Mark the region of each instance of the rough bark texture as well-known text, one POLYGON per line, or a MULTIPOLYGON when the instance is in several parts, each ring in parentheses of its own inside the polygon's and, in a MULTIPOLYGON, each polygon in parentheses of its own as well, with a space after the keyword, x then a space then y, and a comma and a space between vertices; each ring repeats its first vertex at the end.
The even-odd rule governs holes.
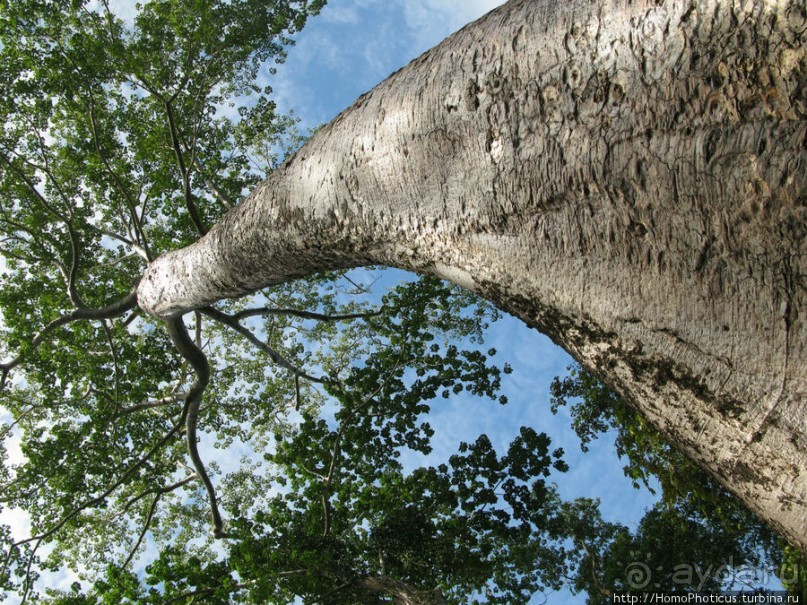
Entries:
POLYGON ((141 280, 138 303, 150 314, 166 316, 322 269, 380 263, 440 275, 483 295, 551 337, 585 365, 603 376, 676 443, 796 544, 807 548, 807 431, 807 359, 804 334, 807 203, 807 17, 803 1, 522 0, 512 2, 456 34, 359 99, 195 245, 155 261, 141 280))

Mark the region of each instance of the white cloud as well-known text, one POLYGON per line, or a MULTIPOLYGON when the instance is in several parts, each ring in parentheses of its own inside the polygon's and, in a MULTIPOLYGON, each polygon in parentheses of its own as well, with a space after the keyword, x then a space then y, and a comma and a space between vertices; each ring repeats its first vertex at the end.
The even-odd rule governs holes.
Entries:
POLYGON ((359 13, 358 6, 345 4, 328 4, 322 13, 321 19, 328 23, 339 24, 354 24, 358 23, 360 18, 359 13))
POLYGON ((470 0, 460 3, 448 0, 343 0, 326 5, 320 16, 310 20, 306 28, 297 38, 297 45, 290 50, 287 64, 279 66, 277 74, 269 78, 279 106, 286 111, 293 108, 307 126, 328 121, 363 93, 467 23, 479 17, 500 4, 503 0, 470 0))
MULTIPOLYGON (((108 0, 108 4, 111 12, 124 21, 128 25, 132 25, 137 12, 135 0, 108 0)), ((104 13, 105 9, 101 0, 91 0, 87 5, 88 10, 104 13)))
POLYGON ((422 52, 435 45, 450 34, 467 24, 479 18, 491 10, 504 3, 504 0, 465 0, 461 3, 454 0, 399 0, 403 5, 406 24, 411 31, 414 42, 414 48, 422 52))

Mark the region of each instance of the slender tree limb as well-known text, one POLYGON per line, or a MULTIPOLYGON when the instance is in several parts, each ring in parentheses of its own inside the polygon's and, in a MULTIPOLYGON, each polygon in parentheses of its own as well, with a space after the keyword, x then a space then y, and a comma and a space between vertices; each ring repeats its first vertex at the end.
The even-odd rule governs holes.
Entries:
POLYGON ((321 501, 323 509, 323 537, 327 537, 330 533, 331 529, 331 515, 330 492, 330 488, 327 484, 321 495, 321 501))
POLYGON ((72 219, 66 224, 70 246, 70 265, 66 281, 66 288, 69 299, 75 307, 82 308, 86 306, 78 291, 77 285, 81 248, 78 234, 76 233, 72 219))
POLYGON ((203 483, 208 495, 213 523, 213 533, 216 538, 226 537, 223 528, 223 521, 218 507, 215 489, 199 454, 197 442, 198 437, 197 432, 198 419, 202 398, 210 379, 210 367, 206 356, 190 337, 181 317, 166 320, 166 325, 172 340, 180 353, 188 362, 196 374, 196 380, 191 386, 185 398, 186 416, 186 440, 189 453, 197 474, 203 483))
POLYGON ((330 322, 345 321, 359 319, 366 319, 380 316, 384 311, 383 307, 377 311, 356 313, 340 314, 331 315, 289 308, 261 307, 259 308, 246 309, 235 313, 230 316, 237 321, 256 316, 275 315, 284 315, 325 322, 330 322))
POLYGON ((192 222, 200 236, 204 236, 207 231, 202 221, 193 198, 194 197, 190 183, 190 172, 186 164, 182 150, 178 130, 172 105, 172 98, 163 103, 168 122, 172 145, 180 174, 182 180, 185 204, 192 222))
POLYGON ((372 290, 372 286, 377 282, 379 278, 374 279, 372 284, 368 287, 358 284, 346 275, 342 277, 356 288, 356 293, 363 294, 369 294, 372 290))
MULTIPOLYGON (((141 222, 137 215, 136 208, 137 205, 133 199, 128 189, 124 184, 121 178, 113 168, 101 144, 95 112, 95 104, 93 95, 90 91, 88 112, 90 124, 93 135, 94 145, 107 173, 111 176, 117 188, 123 196, 127 206, 135 233, 136 245, 145 255, 145 259, 149 262, 152 258, 141 222)), ((135 245, 132 241, 133 249, 135 245)))
POLYGON ((198 157, 194 156, 193 161, 193 165, 202 177, 205 184, 210 190, 218 201, 228 210, 235 206, 233 202, 217 185, 212 179, 210 179, 199 160, 198 157))
POLYGON ((77 280, 81 249, 79 237, 73 223, 73 212, 70 198, 64 190, 52 171, 47 152, 47 147, 41 135, 36 128, 31 126, 36 133, 43 165, 36 164, 25 158, 20 158, 25 164, 45 174, 65 206, 68 212, 64 213, 56 209, 36 187, 33 181, 5 155, 2 156, 5 162, 34 195, 39 202, 51 215, 64 224, 67 230, 70 248, 70 266, 65 277, 68 297, 74 305, 79 308, 85 306, 77 290, 77 280))
POLYGON ((383 390, 383 385, 379 385, 377 389, 366 397, 362 402, 351 410, 346 418, 342 421, 334 439, 331 449, 331 459, 328 468, 328 472, 326 476, 322 478, 323 486, 323 491, 321 495, 321 501, 323 509, 323 536, 326 537, 330 534, 332 523, 332 517, 330 501, 330 494, 331 488, 337 469, 337 464, 341 451, 341 441, 344 435, 346 429, 353 418, 370 404, 375 402, 375 397, 383 390))
MULTIPOLYGON (((0 154, 2 160, 29 190, 47 212, 64 224, 67 230, 70 247, 70 268, 63 271, 66 282, 67 295, 77 309, 85 306, 77 291, 76 284, 79 265, 80 247, 78 237, 73 225, 71 214, 65 214, 56 209, 47 199, 43 193, 38 190, 34 182, 5 154, 0 154)), ((47 163, 43 166, 35 164, 23 157, 22 161, 35 169, 45 173, 61 196, 65 195, 52 174, 47 163)), ((69 202, 64 198, 66 206, 69 202)))
MULTIPOLYGON (((198 596, 207 595, 215 592, 216 588, 212 587, 204 587, 183 593, 164 602, 164 605, 175 603, 198 596)), ((232 586, 231 592, 247 588, 255 582, 246 582, 232 586)))
POLYGON ((240 334, 269 357, 271 361, 289 371, 294 375, 316 383, 325 384, 330 384, 334 382, 331 378, 319 378, 308 374, 288 361, 264 342, 257 337, 247 328, 232 316, 222 312, 212 307, 205 307, 199 310, 204 314, 224 324, 240 334))
POLYGON ((118 418, 135 413, 140 411, 157 409, 166 407, 183 400, 187 397, 187 393, 177 393, 155 400, 129 406, 122 408, 116 412, 116 418, 118 418))
POLYGON ((175 483, 152 492, 155 496, 150 507, 138 538, 135 544, 121 568, 125 569, 132 560, 140 546, 151 524, 159 502, 162 496, 173 491, 187 484, 191 481, 197 478, 197 474, 192 474, 182 480, 175 483))
MULTIPOLYGON (((43 232, 36 232, 24 224, 14 220, 8 212, 2 212, 2 222, 4 226, 8 225, 17 231, 6 234, 8 238, 12 238, 18 242, 30 248, 38 248, 40 256, 33 256, 34 259, 50 261, 56 255, 54 250, 58 248, 58 242, 48 234, 43 232), (43 244, 42 241, 47 241, 53 248, 48 250, 43 244), (18 231, 28 235, 30 238, 29 240, 15 232, 18 231)), ((31 259, 20 258, 26 262, 32 262, 31 259)), ((4 250, 4 255, 10 255, 9 251, 4 250)))
POLYGON ((150 526, 158 504, 162 495, 159 491, 155 496, 148 511, 147 515, 140 532, 137 540, 134 546, 130 551, 129 554, 121 567, 123 570, 127 567, 134 557, 142 542, 150 526))
POLYGON ((320 481, 324 482, 327 480, 325 475, 317 472, 310 469, 304 464, 300 462, 300 468, 307 473, 320 481))
POLYGON ((114 380, 114 401, 116 410, 119 406, 120 402, 120 365, 113 337, 112 332, 106 320, 102 320, 102 324, 111 356, 113 361, 113 366, 114 370, 113 374, 114 380))
POLYGON ((146 261, 150 263, 150 253, 142 246, 131 239, 106 229, 100 228, 94 225, 88 225, 88 227, 98 234, 120 242, 131 248, 133 252, 146 261))
MULTIPOLYGON (((45 209, 49 213, 60 221, 66 224, 70 221, 70 217, 57 210, 47 199, 44 194, 37 189, 36 185, 20 167, 16 165, 6 153, 2 153, 0 158, 17 176, 23 183, 33 194, 38 201, 45 209)), ((20 158, 22 162, 26 164, 35 170, 39 170, 48 173, 47 168, 41 165, 32 162, 26 158, 20 158)), ((11 153, 18 155, 12 149, 11 153)))
POLYGON ((27 561, 24 585, 24 591, 20 603, 23 605, 27 602, 28 596, 33 585, 33 582, 31 576, 31 568, 36 555, 36 552, 42 544, 43 539, 39 538, 36 542, 32 549, 27 561))
POLYGON ((174 437, 180 430, 187 414, 187 405, 180 418, 163 437, 136 462, 129 467, 114 483, 103 492, 97 496, 88 500, 74 508, 50 529, 34 536, 15 542, 11 546, 18 546, 32 542, 45 540, 59 531, 82 511, 100 503, 114 491, 122 485, 160 449, 174 437))
POLYGON ((114 29, 114 17, 115 17, 110 8, 108 0, 100 0, 104 8, 104 13, 106 17, 107 26, 110 36, 110 42, 114 43, 116 39, 116 35, 114 29))
POLYGON ((132 497, 125 503, 120 513, 118 514, 125 514, 134 505, 149 494, 166 493, 177 489, 196 479, 197 475, 192 471, 187 477, 173 484, 159 488, 155 488, 147 489, 132 497))

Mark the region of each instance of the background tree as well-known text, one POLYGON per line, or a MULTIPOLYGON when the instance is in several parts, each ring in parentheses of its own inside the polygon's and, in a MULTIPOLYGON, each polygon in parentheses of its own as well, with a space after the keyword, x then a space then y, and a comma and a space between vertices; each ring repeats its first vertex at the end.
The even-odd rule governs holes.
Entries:
POLYGON ((614 433, 617 455, 625 460, 624 471, 637 488, 644 486, 652 491, 660 489, 660 501, 648 511, 634 531, 594 519, 587 531, 606 536, 598 550, 580 547, 585 553, 574 582, 577 589, 588 592, 590 603, 608 602, 614 591, 645 589, 673 591, 694 590, 755 589, 765 582, 765 574, 777 572, 786 587, 795 594, 802 594, 805 587, 797 569, 803 564, 800 556, 759 519, 740 501, 684 456, 604 383, 578 365, 573 365, 567 376, 555 378, 551 387, 551 408, 555 414, 563 405, 568 407, 583 450, 603 433, 614 433))

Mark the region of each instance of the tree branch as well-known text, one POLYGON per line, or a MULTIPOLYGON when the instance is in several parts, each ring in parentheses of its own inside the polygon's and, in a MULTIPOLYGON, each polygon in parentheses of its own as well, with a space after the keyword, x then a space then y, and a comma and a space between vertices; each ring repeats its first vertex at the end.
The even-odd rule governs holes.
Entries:
POLYGON ((181 317, 166 320, 166 325, 173 342, 182 356, 191 365, 196 375, 196 380, 191 386, 185 398, 186 418, 186 436, 188 451, 198 476, 202 481, 207 492, 213 521, 214 535, 218 539, 226 536, 223 530, 223 521, 218 507, 215 489, 198 452, 197 437, 197 428, 199 412, 203 395, 210 380, 210 369, 207 358, 203 352, 190 337, 181 317))
POLYGON ((137 215, 135 202, 116 171, 112 167, 108 158, 101 145, 95 113, 95 105, 92 93, 89 94, 89 106, 88 110, 95 148, 106 170, 112 178, 116 186, 125 199, 135 233, 134 233, 137 243, 131 242, 132 248, 142 250, 146 260, 150 262, 151 256, 141 221, 137 215))
POLYGON ((207 316, 220 322, 237 332, 262 351, 269 356, 270 360, 280 366, 289 371, 294 375, 304 378, 312 382, 323 384, 331 384, 335 381, 329 378, 319 378, 308 374, 288 361, 273 349, 254 335, 250 330, 245 327, 235 318, 212 307, 204 307, 199 311, 207 316))
POLYGON ((229 198, 207 175, 197 157, 194 156, 193 161, 193 165, 197 170, 197 171, 202 177, 205 184, 211 191, 218 201, 228 210, 236 205, 229 198))
POLYGON ((116 419, 139 411, 161 408, 184 400, 187 396, 187 394, 177 393, 155 400, 141 403, 122 408, 116 412, 116 419))
POLYGON ((384 311, 384 307, 376 311, 368 312, 331 315, 302 310, 287 308, 262 307, 260 308, 247 309, 234 313, 230 317, 237 321, 251 317, 269 315, 284 315, 325 322, 331 322, 344 321, 358 319, 367 319, 380 316, 384 311))
POLYGON ((75 517, 82 511, 101 502, 125 482, 177 433, 182 425, 187 414, 187 408, 179 420, 172 427, 153 447, 136 462, 127 469, 119 479, 103 492, 99 495, 79 505, 74 508, 51 528, 43 533, 13 543, 13 547, 32 542, 45 540, 60 530, 67 523, 75 517))
POLYGON ((70 246, 70 267, 65 276, 68 297, 77 308, 85 306, 78 293, 76 286, 79 264, 80 250, 79 237, 73 224, 73 211, 70 198, 64 190, 53 173, 48 157, 47 148, 42 136, 36 128, 32 126, 38 141, 43 164, 39 165, 24 157, 20 158, 25 164, 45 174, 48 178, 53 188, 61 199, 68 212, 64 213, 57 210, 36 187, 31 179, 4 154, 3 158, 5 162, 25 184, 44 208, 53 216, 64 224, 67 229, 70 246))
MULTIPOLYGON (((141 544, 144 537, 150 526, 158 504, 163 495, 180 488, 196 478, 198 476, 194 473, 179 481, 171 485, 155 490, 150 490, 151 493, 156 493, 148 512, 145 521, 135 545, 131 550, 126 560, 120 568, 125 569, 131 561, 141 544)), ((133 500, 136 501, 148 493, 148 490, 133 500)))
MULTIPOLYGON (((196 596, 207 595, 212 593, 217 589, 212 587, 204 587, 183 593, 164 602, 164 605, 167 605, 179 602, 186 599, 191 599, 196 596)), ((230 592, 234 592, 248 587, 255 583, 254 582, 247 582, 233 585, 230 592)))
POLYGON ((167 117, 171 139, 173 149, 182 180, 185 203, 187 209, 190 217, 196 229, 200 236, 204 236, 207 231, 202 221, 195 203, 193 199, 193 195, 190 183, 190 173, 184 159, 171 100, 168 100, 163 103, 167 117))

